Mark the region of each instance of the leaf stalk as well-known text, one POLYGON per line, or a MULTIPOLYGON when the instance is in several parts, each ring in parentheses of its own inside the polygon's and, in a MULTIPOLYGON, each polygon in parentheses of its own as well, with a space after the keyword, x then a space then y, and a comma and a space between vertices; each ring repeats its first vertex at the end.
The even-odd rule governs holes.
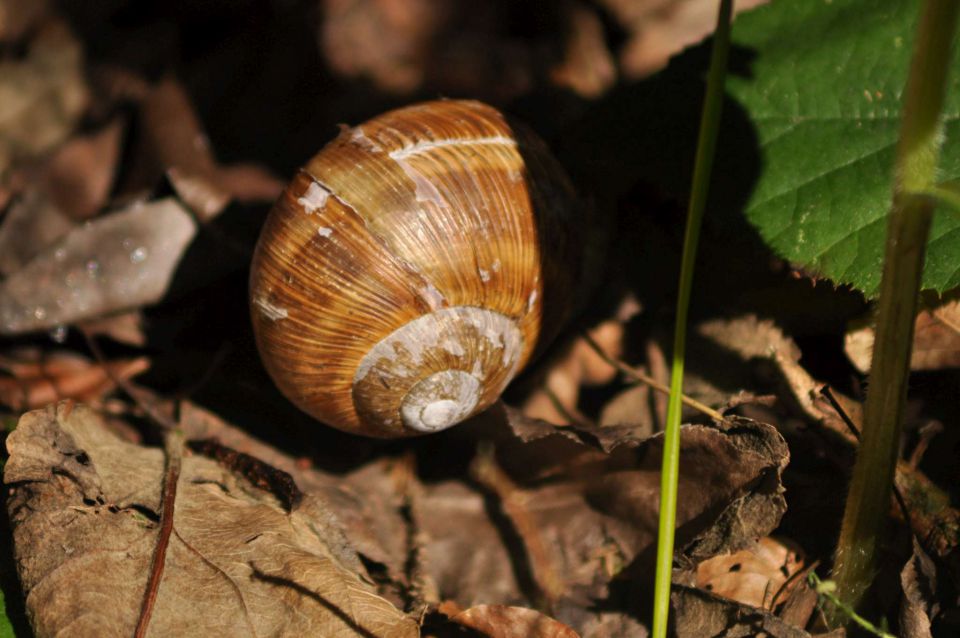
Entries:
POLYGON ((886 522, 905 406, 915 317, 917 312, 926 247, 935 201, 924 194, 934 187, 943 137, 941 115, 947 84, 947 73, 960 4, 957 0, 927 0, 922 9, 908 81, 896 160, 893 201, 888 223, 885 256, 878 306, 876 334, 861 440, 846 502, 833 574, 839 600, 852 609, 858 608, 875 575, 877 551, 886 522))

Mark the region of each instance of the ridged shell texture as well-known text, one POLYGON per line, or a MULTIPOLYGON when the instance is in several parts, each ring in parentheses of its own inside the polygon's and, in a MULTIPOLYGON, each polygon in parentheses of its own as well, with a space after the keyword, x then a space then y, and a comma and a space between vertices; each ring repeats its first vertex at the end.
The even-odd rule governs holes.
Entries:
POLYGON ((511 123, 493 108, 473 101, 436 101, 399 109, 342 132, 298 173, 269 214, 256 249, 251 274, 251 312, 259 350, 268 371, 286 397, 318 420, 347 431, 378 437, 408 436, 443 429, 489 407, 545 340, 552 338, 566 314, 578 272, 581 220, 568 179, 534 136, 511 123))

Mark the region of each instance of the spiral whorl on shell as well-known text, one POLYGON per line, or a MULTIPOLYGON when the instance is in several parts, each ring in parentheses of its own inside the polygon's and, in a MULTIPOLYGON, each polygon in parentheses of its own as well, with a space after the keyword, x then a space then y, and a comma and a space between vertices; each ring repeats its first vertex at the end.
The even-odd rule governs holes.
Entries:
POLYGON ((283 393, 303 410, 326 424, 368 436, 391 437, 421 434, 447 428, 490 406, 540 346, 553 337, 566 313, 578 271, 582 222, 568 179, 536 137, 518 129, 494 108, 473 101, 437 101, 392 111, 344 132, 302 168, 271 211, 256 249, 251 271, 251 312, 258 346, 267 370, 283 393))

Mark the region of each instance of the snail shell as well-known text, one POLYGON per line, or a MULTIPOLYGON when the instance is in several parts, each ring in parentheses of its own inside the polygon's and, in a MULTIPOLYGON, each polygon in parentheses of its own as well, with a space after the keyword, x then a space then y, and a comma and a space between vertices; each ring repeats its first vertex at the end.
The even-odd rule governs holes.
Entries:
POLYGON ((513 377, 555 335, 570 307, 580 262, 579 236, 583 222, 568 178, 537 138, 485 104, 472 101, 434 101, 389 112, 351 129, 347 128, 301 169, 274 206, 263 229, 253 258, 250 288, 252 321, 261 358, 275 383, 292 402, 317 419, 342 430, 378 437, 410 436, 445 429, 492 405, 513 377))

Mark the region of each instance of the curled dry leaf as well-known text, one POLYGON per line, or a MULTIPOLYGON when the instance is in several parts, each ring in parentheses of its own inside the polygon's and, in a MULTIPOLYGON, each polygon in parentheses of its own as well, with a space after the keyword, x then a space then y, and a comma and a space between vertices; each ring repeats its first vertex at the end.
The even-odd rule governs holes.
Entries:
POLYGON ((84 79, 81 47, 64 23, 47 21, 29 43, 26 58, 14 60, 0 59, 0 178, 5 177, 12 164, 41 155, 61 143, 74 128, 88 102, 88 91, 84 79))
POLYGON ((24 266, 37 254, 63 237, 77 225, 51 199, 43 189, 33 188, 23 193, 10 207, 0 223, 0 273, 8 277, 24 266))
POLYGON ((18 412, 38 408, 59 400, 68 398, 88 402, 96 401, 115 388, 117 379, 123 380, 131 378, 147 370, 150 365, 149 359, 143 357, 97 363, 71 352, 43 354, 33 349, 0 357, 0 369, 8 375, 0 375, 0 403, 18 412))
POLYGON ((53 328, 157 302, 166 291, 182 255, 195 232, 195 225, 189 214, 172 197, 147 204, 136 203, 124 210, 104 216, 71 231, 59 241, 48 247, 0 284, 0 334, 15 334, 53 328))
POLYGON ((675 634, 678 638, 701 638, 708 636, 719 638, 737 638, 751 636, 766 636, 770 638, 811 638, 808 632, 787 623, 768 611, 733 601, 696 588, 675 584, 671 598, 674 612, 675 634))
MULTIPOLYGON (((489 518, 490 500, 451 480, 428 487, 423 498, 423 510, 432 514, 419 523, 431 542, 427 546, 431 568, 442 595, 466 607, 484 602, 508 600, 528 592, 532 582, 519 580, 510 570, 511 554, 498 537, 502 534, 520 538, 530 580, 542 578, 547 564, 564 595, 582 602, 575 604, 557 603, 566 610, 558 619, 578 629, 596 621, 600 612, 584 600, 602 600, 611 595, 606 584, 626 570, 647 578, 655 549, 661 436, 640 441, 630 435, 630 428, 555 428, 543 422, 532 422, 514 413, 509 417, 514 430, 523 434, 496 439, 496 460, 513 484, 495 496, 506 521, 489 518)), ((703 559, 702 548, 738 549, 775 529, 785 508, 779 475, 788 458, 785 443, 770 425, 742 422, 727 431, 701 426, 684 426, 681 436, 685 462, 681 468, 677 546, 684 549, 694 538, 711 537, 696 547, 696 555, 679 554, 687 563, 703 559), (714 527, 725 520, 722 530, 714 527)), ((555 588, 534 581, 544 594, 555 588)))
POLYGON ((913 553, 901 572, 900 581, 903 591, 900 613, 901 638, 932 638, 932 621, 940 611, 937 581, 937 571, 934 563, 915 539, 913 553))
POLYGON ((731 404, 745 391, 761 395, 771 391, 787 405, 814 421, 818 421, 824 416, 817 404, 821 385, 799 364, 801 353, 795 342, 774 322, 749 314, 737 317, 708 320, 697 326, 688 350, 689 366, 699 382, 693 387, 684 386, 688 393, 711 405, 731 404))
POLYGON ((41 183, 58 207, 74 220, 81 221, 91 218, 106 205, 110 188, 113 183, 121 149, 124 121, 117 119, 101 129, 91 134, 74 137, 67 142, 46 162, 41 171, 41 183))
MULTIPOLYGON (((165 173, 179 196, 202 221, 208 221, 219 215, 233 198, 241 202, 258 201, 271 202, 280 196, 284 183, 264 169, 253 165, 243 165, 222 167, 217 163, 203 127, 183 86, 175 78, 167 77, 148 90, 142 101, 143 128, 155 168, 165 173)), ((159 175, 144 167, 140 168, 150 173, 141 177, 151 187, 159 175)))
POLYGON ((789 595, 789 590, 784 587, 788 579, 804 566, 796 547, 770 537, 764 537, 755 545, 731 554, 720 555, 706 560, 697 567, 696 582, 697 586, 720 596, 755 607, 773 609, 789 595))
MULTIPOLYGON (((174 517, 174 530, 150 626, 150 635, 209 636, 317 635, 335 638, 362 637, 408 638, 418 635, 417 623, 378 595, 366 579, 362 565, 324 503, 310 494, 289 514, 271 494, 263 492, 206 458, 184 457, 174 517)), ((164 461, 162 451, 125 443, 106 431, 92 410, 67 402, 25 415, 7 441, 9 455, 4 478, 11 491, 8 505, 18 570, 27 598, 28 613, 37 636, 129 636, 136 622, 157 534, 156 520, 164 461)))
MULTIPOLYGON (((960 367, 960 300, 955 300, 934 309, 922 311, 917 317, 914 326, 914 335, 910 366, 913 371, 936 370, 960 367)), ((866 374, 870 370, 875 333, 871 325, 854 325, 846 332, 844 348, 848 358, 859 371, 866 374)))
POLYGON ((500 605, 478 605, 453 616, 452 621, 460 625, 471 628, 490 638, 579 638, 577 633, 564 624, 533 609, 500 605))

